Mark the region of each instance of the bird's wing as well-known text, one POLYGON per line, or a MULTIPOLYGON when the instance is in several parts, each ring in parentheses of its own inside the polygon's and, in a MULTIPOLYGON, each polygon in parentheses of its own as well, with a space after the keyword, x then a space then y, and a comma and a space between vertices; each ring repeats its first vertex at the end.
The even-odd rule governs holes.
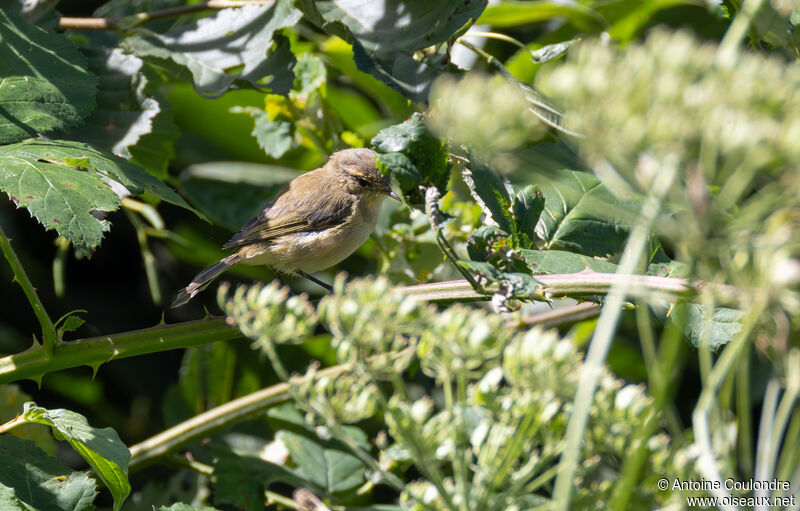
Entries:
MULTIPOLYGON (((288 234, 304 232, 315 232, 330 228, 345 222, 352 214, 353 210, 352 206, 344 195, 339 199, 324 198, 317 193, 298 198, 292 203, 283 199, 288 195, 283 193, 249 222, 222 247, 229 248, 264 241, 268 241, 288 234)), ((325 195, 325 191, 321 191, 321 195, 325 195)))

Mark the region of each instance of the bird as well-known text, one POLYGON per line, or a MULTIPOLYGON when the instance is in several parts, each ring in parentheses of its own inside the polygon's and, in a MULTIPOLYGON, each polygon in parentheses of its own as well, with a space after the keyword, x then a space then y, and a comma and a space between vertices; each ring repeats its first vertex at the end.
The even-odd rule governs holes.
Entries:
POLYGON ((232 249, 231 253, 200 273, 184 288, 179 291, 170 308, 177 308, 187 303, 222 273, 236 264, 268 265, 279 273, 302 276, 331 291, 332 287, 310 275, 333 266, 346 258, 365 242, 375 227, 383 199, 388 196, 400 202, 400 198, 391 188, 390 176, 382 174, 376 164, 377 155, 374 150, 363 148, 350 148, 333 153, 324 166, 296 177, 265 207, 224 245, 222 249, 232 249))

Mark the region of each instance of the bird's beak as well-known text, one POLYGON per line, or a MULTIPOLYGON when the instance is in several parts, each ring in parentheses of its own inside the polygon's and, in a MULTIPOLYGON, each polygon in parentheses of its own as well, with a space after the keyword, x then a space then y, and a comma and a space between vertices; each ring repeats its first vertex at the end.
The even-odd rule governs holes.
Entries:
POLYGON ((401 201, 401 198, 389 187, 388 187, 381 191, 383 193, 388 196, 398 201, 401 201))

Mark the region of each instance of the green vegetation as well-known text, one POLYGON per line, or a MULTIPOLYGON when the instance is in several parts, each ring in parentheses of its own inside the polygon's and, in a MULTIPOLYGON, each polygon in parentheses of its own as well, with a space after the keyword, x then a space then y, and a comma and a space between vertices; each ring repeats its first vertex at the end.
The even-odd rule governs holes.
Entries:
POLYGON ((10 2, 0 13, 0 242, 7 264, 0 265, 4 299, 0 314, 0 508, 18 510, 187 510, 330 509, 335 510, 688 509, 692 497, 715 497, 720 508, 754 507, 748 498, 768 497, 772 507, 796 508, 800 497, 800 408, 800 72, 797 1, 550 1, 262 0, 199 3, 113 0, 87 8, 87 2, 10 2), (373 236, 349 259, 318 277, 334 284, 332 294, 301 279, 276 280, 270 268, 236 268, 181 310, 164 310, 174 291, 223 254, 219 247, 286 183, 345 147, 373 147, 404 203, 385 205, 373 236), (779 481, 764 492, 726 482, 779 481))

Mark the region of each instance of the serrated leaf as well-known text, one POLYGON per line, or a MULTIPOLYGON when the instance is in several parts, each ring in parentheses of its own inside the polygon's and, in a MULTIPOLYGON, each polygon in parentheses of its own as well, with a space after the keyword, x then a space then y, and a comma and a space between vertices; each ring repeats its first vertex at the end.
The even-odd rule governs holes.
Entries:
POLYGON ((641 201, 635 197, 619 198, 591 174, 565 169, 547 173, 546 179, 541 179, 537 184, 545 199, 545 206, 536 228, 536 235, 545 242, 545 249, 564 249, 591 256, 604 256, 621 252, 632 225, 636 222, 641 208, 641 201))
POLYGON ((435 186, 444 193, 449 178, 448 153, 439 139, 430 134, 425 125, 423 116, 415 112, 412 117, 402 123, 391 126, 380 131, 376 136, 372 138, 371 143, 379 153, 403 153, 421 175, 421 181, 417 179, 408 163, 402 159, 392 160, 397 157, 379 155, 379 161, 390 164, 385 166, 393 173, 398 172, 398 180, 407 178, 407 188, 403 187, 403 193, 410 204, 418 205, 423 203, 423 198, 418 186, 435 186), (391 167, 391 163, 397 163, 401 167, 395 170, 391 167))
POLYGON ((116 431, 111 428, 95 428, 89 425, 85 417, 72 411, 61 409, 48 410, 30 402, 26 404, 21 418, 27 422, 41 424, 51 427, 56 438, 60 440, 65 440, 83 457, 109 489, 114 499, 114 511, 118 510, 131 490, 127 470, 130 452, 120 439, 116 431))
POLYGON ((194 211, 177 193, 157 179, 132 163, 84 143, 53 140, 49 141, 35 140, 0 147, 0 190, 6 192, 18 207, 25 207, 48 229, 54 229, 87 255, 100 244, 104 232, 110 230, 110 223, 92 214, 115 211, 120 205, 119 188, 124 193, 139 194, 145 191, 158 198, 194 211), (70 163, 78 160, 85 165, 75 166, 70 163))
POLYGON ((305 96, 318 89, 327 81, 327 72, 324 63, 321 58, 315 55, 306 53, 297 56, 297 62, 294 67, 294 72, 295 76, 293 93, 299 95, 305 96))
POLYGON ((0 438, 0 478, 5 486, 13 492, 13 498, 8 491, 0 491, 0 508, 7 510, 14 497, 23 503, 18 509, 28 509, 78 511, 94 509, 93 502, 97 492, 95 482, 84 472, 73 472, 57 460, 50 457, 32 442, 3 434, 0 438))
MULTIPOLYGON (((277 431, 276 438, 282 441, 288 450, 292 459, 298 465, 298 475, 329 493, 346 492, 354 489, 364 482, 366 468, 361 461, 347 450, 342 443, 331 440, 322 440, 304 423, 301 413, 291 404, 270 409, 268 413, 271 426, 277 431)), ((365 433, 358 428, 344 425, 343 430, 357 443, 368 450, 369 444, 365 433)))
POLYGON ((416 190, 424 180, 422 175, 413 163, 405 154, 397 152, 392 153, 378 154, 377 160, 378 168, 389 173, 395 177, 404 195, 416 190))
POLYGON ((0 10, 0 110, 0 144, 12 143, 57 129, 64 130, 79 124, 93 109, 97 78, 87 70, 86 59, 69 39, 62 35, 49 33, 42 29, 5 10, 0 10))
POLYGON ((302 13, 292 7, 290 0, 279 0, 272 5, 224 9, 191 25, 161 35, 135 36, 129 38, 124 42, 125 46, 138 56, 148 56, 170 60, 186 68, 191 72, 196 90, 201 94, 211 97, 218 97, 239 83, 258 89, 270 88, 274 93, 285 94, 292 88, 294 80, 292 69, 296 61, 289 47, 289 41, 277 32, 282 28, 292 26, 300 20, 302 13))
POLYGON ((299 145, 299 141, 295 138, 294 126, 291 122, 280 120, 270 120, 266 112, 259 110, 255 110, 250 114, 254 121, 254 129, 251 134, 255 136, 260 147, 265 150, 266 154, 271 157, 277 159, 281 158, 287 151, 299 145))
POLYGON ((486 6, 486 0, 466 0, 458 2, 432 2, 424 0, 334 0, 322 1, 302 0, 295 3, 309 21, 330 34, 338 36, 352 44, 355 62, 360 70, 369 73, 400 92, 413 101, 423 101, 427 99, 431 83, 440 74, 449 68, 449 45, 442 44, 439 52, 429 58, 416 60, 412 57, 416 51, 446 42, 469 21, 477 18, 486 6))

